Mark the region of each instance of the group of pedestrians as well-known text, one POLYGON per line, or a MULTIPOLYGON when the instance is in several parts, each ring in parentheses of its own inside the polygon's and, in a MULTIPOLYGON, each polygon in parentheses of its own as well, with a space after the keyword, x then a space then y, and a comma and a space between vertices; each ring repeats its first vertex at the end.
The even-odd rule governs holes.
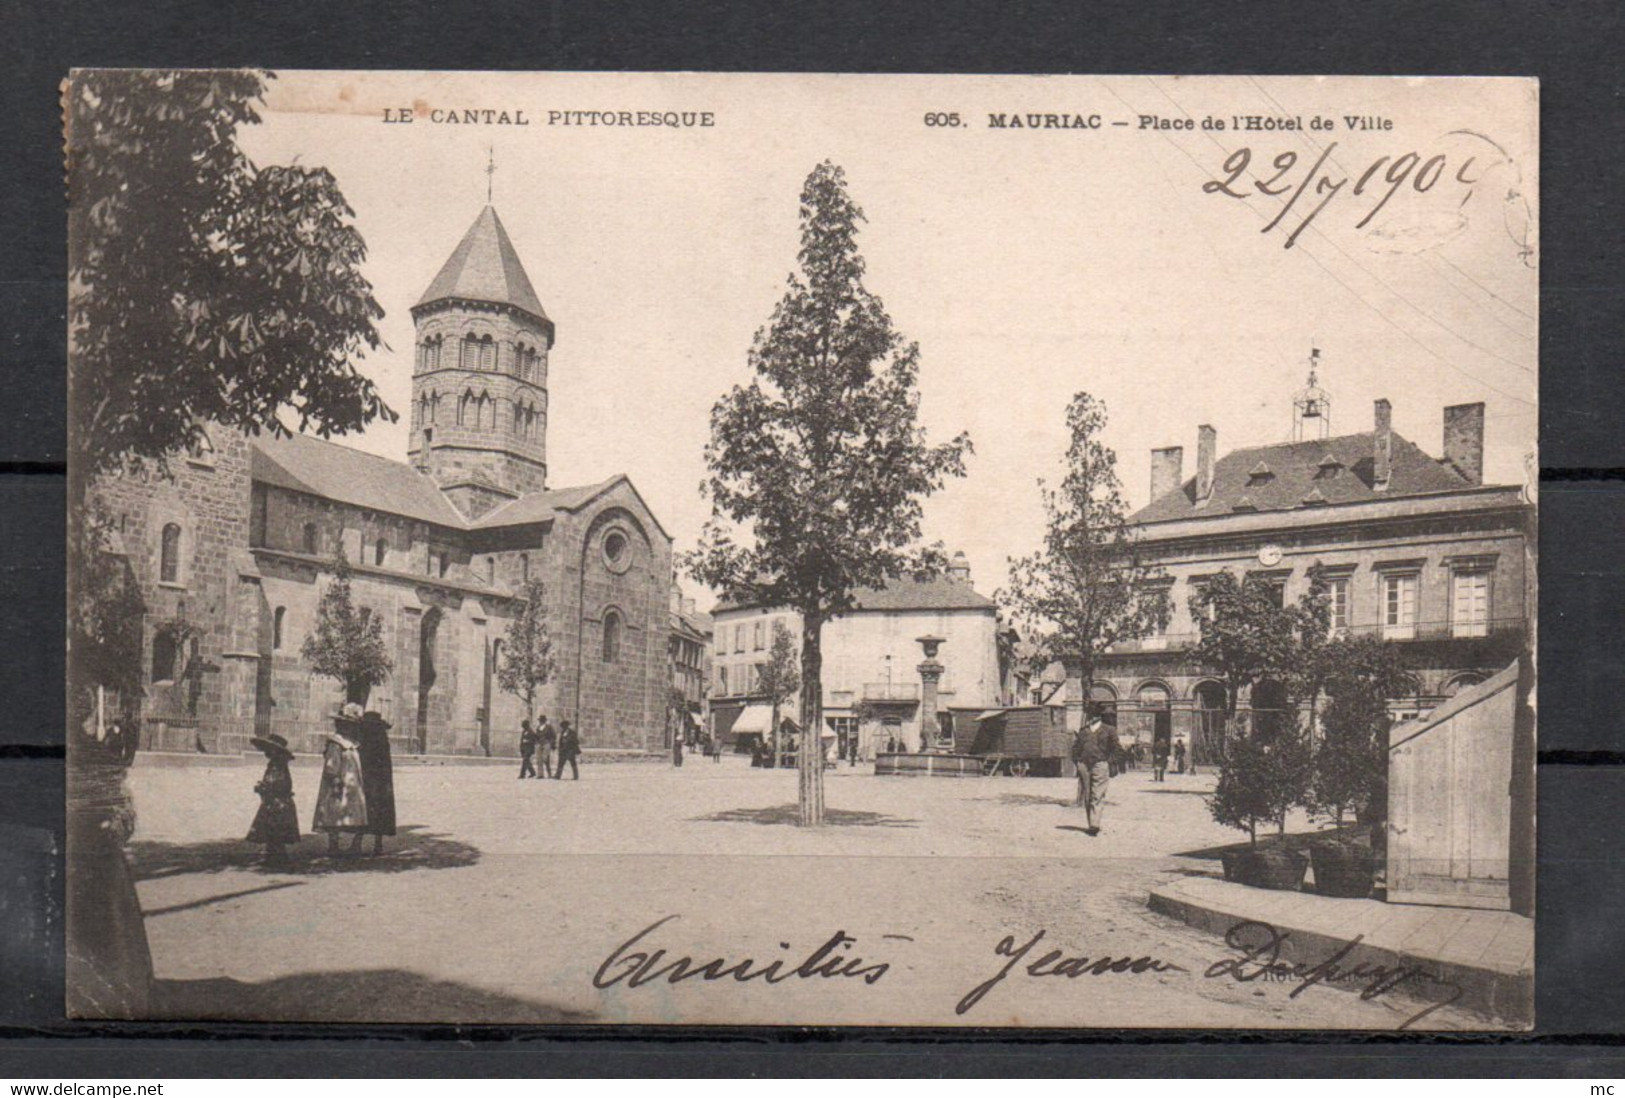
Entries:
POLYGON ((1171 753, 1176 773, 1182 774, 1186 772, 1187 747, 1183 737, 1179 737, 1170 744, 1166 738, 1160 738, 1154 741, 1152 750, 1153 766, 1153 781, 1164 782, 1168 771, 1171 753))
POLYGON ((564 720, 556 731, 547 716, 542 713, 536 726, 527 718, 521 722, 520 751, 522 763, 518 778, 552 778, 560 781, 566 764, 570 767, 573 780, 579 780, 578 760, 581 752, 579 736, 569 720, 564 720), (541 765, 539 772, 534 762, 539 753, 541 765), (558 758, 554 764, 555 749, 558 758))
MULTIPOLYGON (((396 835, 396 809, 388 723, 377 713, 344 713, 325 737, 322 769, 311 830, 327 833, 329 856, 339 856, 342 834, 351 834, 350 855, 360 854, 365 834, 374 836, 372 856, 382 854, 384 836, 396 835)), ((286 865, 288 848, 301 841, 290 764, 294 757, 285 737, 274 732, 250 740, 267 758, 266 769, 254 789, 261 801, 246 840, 264 846, 267 866, 286 865)))

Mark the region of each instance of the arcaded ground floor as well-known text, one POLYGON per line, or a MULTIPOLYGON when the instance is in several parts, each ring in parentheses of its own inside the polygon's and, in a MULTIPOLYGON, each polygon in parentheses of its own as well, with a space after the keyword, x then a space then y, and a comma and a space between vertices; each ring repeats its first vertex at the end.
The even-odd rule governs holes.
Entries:
MULTIPOLYGON (((580 782, 518 781, 508 766, 398 767, 399 833, 380 858, 327 859, 323 840, 306 836, 289 869, 263 870, 242 838, 254 813, 258 766, 132 770, 140 826, 131 849, 165 1013, 175 1017, 370 1021, 1216 1027, 1394 1028, 1417 1010, 1401 989, 1363 999, 1356 986, 1311 986, 1293 998, 1294 982, 1208 974, 1232 953, 1220 938, 1147 910, 1149 889, 1184 875, 1219 873, 1214 848, 1239 840, 1207 817, 1208 775, 1154 783, 1143 769, 1113 781, 1103 835, 1086 835, 1069 780, 1029 778, 877 778, 862 767, 829 773, 829 826, 814 831, 794 827, 796 774, 692 757, 682 769, 652 762, 584 765, 580 782), (670 981, 670 963, 686 956, 727 976, 670 981)), ((314 767, 294 768, 301 825, 308 828, 318 777, 314 767)), ((1478 1029, 1486 1019, 1448 1008, 1428 1016, 1430 1026, 1478 1029)))

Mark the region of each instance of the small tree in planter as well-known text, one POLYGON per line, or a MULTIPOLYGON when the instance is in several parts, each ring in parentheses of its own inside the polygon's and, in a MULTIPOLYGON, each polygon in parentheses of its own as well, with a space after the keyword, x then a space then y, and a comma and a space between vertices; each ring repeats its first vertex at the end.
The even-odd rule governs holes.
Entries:
POLYGON ((1278 836, 1284 836, 1286 815, 1305 798, 1311 758, 1305 734, 1294 724, 1266 735, 1253 728, 1234 738, 1226 757, 1209 808, 1216 822, 1249 832, 1250 844, 1256 848, 1259 824, 1275 823, 1278 836))
POLYGON ((1231 740, 1209 808, 1215 821, 1248 832, 1250 843, 1245 851, 1228 851, 1223 854, 1226 879, 1277 889, 1298 889, 1309 860, 1284 844, 1286 814, 1304 798, 1309 766, 1309 753, 1305 734, 1293 723, 1264 735, 1252 727, 1231 740), (1278 837, 1276 845, 1261 848, 1257 841, 1260 824, 1275 823, 1278 837))
POLYGON ((315 629, 305 638, 300 652, 313 673, 335 679, 343 686, 346 702, 364 709, 372 688, 386 681, 393 666, 382 636, 382 622, 369 608, 354 604, 351 587, 351 570, 341 547, 334 558, 332 579, 319 602, 315 629))
POLYGON ((1387 699, 1405 691, 1405 671, 1394 645, 1369 637, 1338 639, 1325 646, 1320 655, 1325 668, 1323 679, 1327 700, 1323 713, 1321 740, 1316 750, 1307 805, 1311 811, 1329 818, 1341 826, 1348 810, 1362 811, 1376 806, 1386 798, 1386 735, 1389 723, 1387 699))

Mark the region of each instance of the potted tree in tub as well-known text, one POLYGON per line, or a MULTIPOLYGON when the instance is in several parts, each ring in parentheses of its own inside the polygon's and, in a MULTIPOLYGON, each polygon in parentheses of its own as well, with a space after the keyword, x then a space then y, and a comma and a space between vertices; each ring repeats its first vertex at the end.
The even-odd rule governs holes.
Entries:
POLYGON ((1316 890, 1326 895, 1349 898, 1366 898, 1373 888, 1377 858, 1369 834, 1353 834, 1344 826, 1351 813, 1362 825, 1384 816, 1386 797, 1387 697, 1402 692, 1404 671, 1392 646, 1369 637, 1336 641, 1324 650, 1329 670, 1326 681, 1328 699, 1323 711, 1321 740, 1315 750, 1307 806, 1337 827, 1334 835, 1310 845, 1316 890))
POLYGON ((1304 799, 1307 770, 1307 749, 1304 738, 1292 725, 1280 730, 1260 731, 1256 727, 1233 739, 1221 765, 1219 779, 1208 805, 1216 822, 1248 832, 1249 846, 1220 853, 1226 881, 1279 890, 1299 890, 1310 860, 1284 843, 1286 813, 1304 799), (1278 831, 1274 842, 1259 843, 1259 825, 1274 823, 1278 831))

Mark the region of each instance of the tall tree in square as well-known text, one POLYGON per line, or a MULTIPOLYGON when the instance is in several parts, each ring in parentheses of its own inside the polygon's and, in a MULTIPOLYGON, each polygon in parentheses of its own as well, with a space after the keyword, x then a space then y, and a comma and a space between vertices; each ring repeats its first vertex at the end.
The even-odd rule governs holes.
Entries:
POLYGON ((704 490, 714 511, 688 564, 696 580, 765 605, 787 605, 802 615, 801 677, 800 823, 819 826, 824 818, 821 628, 831 617, 851 607, 855 591, 946 566, 940 549, 920 548, 922 502, 951 476, 962 476, 970 442, 966 435, 932 446, 918 422, 919 347, 899 335, 879 299, 867 289, 856 236, 864 215, 848 192, 843 170, 827 160, 813 169, 801 190, 799 264, 767 326, 757 333, 749 358, 754 378, 723 396, 713 408, 704 490))
POLYGON ((522 597, 525 601, 522 613, 510 623, 496 669, 497 680, 502 689, 524 701, 526 719, 534 720, 537 700, 543 687, 553 680, 556 665, 545 596, 545 584, 539 579, 531 579, 525 584, 522 597))
MULTIPOLYGON (((1113 644, 1165 628, 1171 612, 1166 573, 1143 557, 1130 522, 1116 467, 1116 453, 1100 439, 1108 418, 1104 404, 1086 392, 1077 392, 1067 407, 1068 444, 1064 476, 1057 489, 1040 482, 1046 520, 1043 544, 1037 552, 1012 561, 1009 584, 1000 597, 1023 635, 1029 639, 1039 668, 1057 660, 1067 668, 1069 692, 1087 692, 1099 655, 1113 644)), ((1081 706, 1082 696, 1067 700, 1081 706)))

